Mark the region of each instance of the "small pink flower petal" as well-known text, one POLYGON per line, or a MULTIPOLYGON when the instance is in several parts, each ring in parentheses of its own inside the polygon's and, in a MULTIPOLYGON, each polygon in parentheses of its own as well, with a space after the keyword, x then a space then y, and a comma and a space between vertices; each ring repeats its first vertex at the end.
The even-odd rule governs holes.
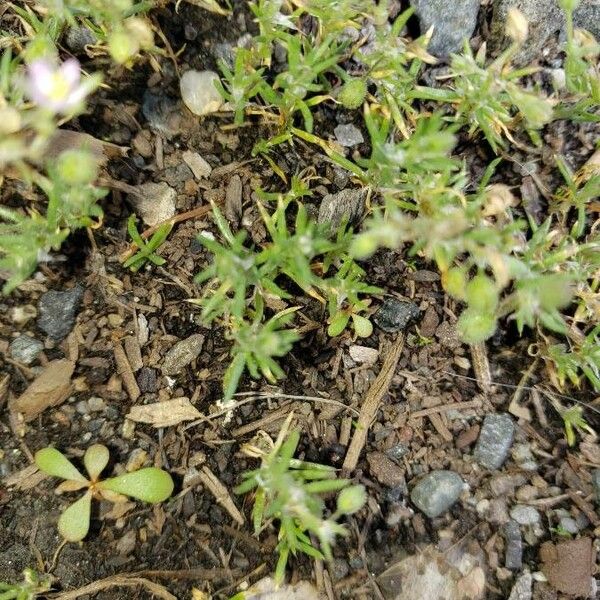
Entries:
POLYGON ((70 58, 61 65, 60 70, 65 80, 69 85, 71 87, 75 87, 79 83, 81 76, 80 65, 77 59, 73 58, 70 58))

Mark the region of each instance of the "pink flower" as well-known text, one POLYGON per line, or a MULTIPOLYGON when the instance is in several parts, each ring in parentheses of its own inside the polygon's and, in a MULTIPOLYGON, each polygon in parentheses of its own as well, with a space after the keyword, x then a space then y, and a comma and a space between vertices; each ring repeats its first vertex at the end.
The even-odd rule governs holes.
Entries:
POLYGON ((71 58, 59 65, 47 59, 37 59, 28 66, 26 85, 26 90, 31 100, 39 106, 56 113, 67 114, 79 106, 91 89, 89 85, 81 82, 80 64, 76 59, 71 58))

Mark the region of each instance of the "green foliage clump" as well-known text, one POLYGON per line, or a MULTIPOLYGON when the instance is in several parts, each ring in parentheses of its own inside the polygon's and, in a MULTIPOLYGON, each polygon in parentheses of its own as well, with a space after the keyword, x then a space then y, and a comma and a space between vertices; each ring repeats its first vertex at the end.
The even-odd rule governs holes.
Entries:
POLYGON ((353 514, 362 508, 366 500, 366 491, 362 485, 351 485, 348 480, 335 478, 335 468, 294 459, 300 436, 298 431, 287 432, 289 418, 277 439, 268 451, 247 445, 246 450, 250 455, 261 457, 261 467, 243 474, 244 482, 236 488, 236 493, 242 494, 255 490, 252 516, 255 532, 260 533, 272 519, 277 520, 279 529, 277 551, 279 556, 274 577, 279 584, 284 580, 286 565, 290 554, 295 555, 300 552, 317 559, 332 559, 331 549, 336 537, 347 535, 347 529, 337 521, 343 516, 353 514), (325 519, 325 505, 320 495, 338 491, 337 510, 325 519), (311 539, 312 535, 318 540, 318 548, 311 539))
POLYGON ((57 449, 50 447, 38 451, 35 455, 35 463, 43 473, 66 480, 57 488, 57 492, 71 492, 83 489, 87 490, 83 496, 64 510, 58 522, 58 530, 65 540, 72 542, 83 540, 89 531, 91 512, 91 502, 94 497, 114 502, 124 501, 123 495, 151 503, 163 502, 171 495, 174 487, 173 479, 166 471, 153 467, 145 468, 100 481, 99 476, 108 464, 109 452, 107 448, 99 443, 89 447, 84 454, 83 462, 89 478, 84 477, 74 465, 57 449))
POLYGON ((229 338, 233 340, 232 361, 224 377, 225 402, 231 400, 245 367, 254 378, 262 375, 272 383, 283 375, 283 371, 274 359, 287 353, 300 336, 296 330, 284 328, 292 321, 296 307, 288 307, 267 318, 266 307, 282 301, 290 301, 294 298, 285 288, 284 281, 295 284, 306 294, 321 301, 327 309, 330 336, 339 335, 351 321, 357 335, 368 337, 373 329, 368 319, 360 314, 369 307, 363 296, 380 292, 363 281, 364 272, 348 254, 351 234, 342 227, 335 238, 331 238, 328 226, 318 224, 309 216, 301 198, 310 193, 306 183, 295 177, 287 194, 260 194, 259 208, 269 239, 260 248, 247 244, 245 231, 234 234, 217 206, 213 204, 213 217, 223 239, 222 243, 205 234, 197 238, 213 255, 212 262, 195 278, 199 283, 208 282, 203 297, 195 301, 202 309, 202 319, 208 325, 218 318, 226 325, 229 338), (266 205, 270 203, 276 204, 271 213, 266 205))

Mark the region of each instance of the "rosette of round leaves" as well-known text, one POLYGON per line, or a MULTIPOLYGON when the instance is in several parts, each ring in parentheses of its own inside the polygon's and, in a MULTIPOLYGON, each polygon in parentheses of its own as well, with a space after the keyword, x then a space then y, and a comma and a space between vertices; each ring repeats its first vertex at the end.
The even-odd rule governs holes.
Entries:
POLYGON ((66 480, 56 488, 57 493, 76 491, 86 489, 85 494, 64 511, 58 521, 58 530, 67 541, 74 542, 81 541, 89 531, 92 498, 104 499, 114 502, 122 501, 127 496, 150 503, 158 503, 164 501, 172 494, 174 484, 170 474, 160 468, 150 467, 103 480, 99 480, 99 476, 109 462, 109 450, 105 445, 95 444, 86 449, 83 462, 89 478, 84 477, 65 455, 55 448, 49 447, 39 450, 35 456, 35 462, 43 473, 66 480))

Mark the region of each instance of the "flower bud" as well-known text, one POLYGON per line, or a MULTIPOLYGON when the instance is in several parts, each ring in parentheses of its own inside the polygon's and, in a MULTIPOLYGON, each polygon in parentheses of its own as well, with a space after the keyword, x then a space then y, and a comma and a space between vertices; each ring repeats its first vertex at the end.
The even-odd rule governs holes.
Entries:
POLYGON ((528 34, 528 24, 527 20, 521 11, 514 7, 512 7, 508 10, 506 26, 506 34, 515 42, 521 45, 526 41, 528 34))
POLYGON ((61 153, 58 158, 56 166, 57 173, 61 180, 70 185, 76 186, 89 184, 95 179, 97 172, 97 163, 92 154, 84 150, 68 150, 61 153))
POLYGON ((363 507, 366 501, 366 491, 364 485, 356 485, 343 489, 340 493, 337 499, 337 511, 342 514, 350 515, 355 513, 363 507))
POLYGON ((367 83, 362 79, 353 78, 347 81, 342 87, 337 98, 340 103, 347 109, 357 109, 361 107, 365 99, 367 91, 367 83))

